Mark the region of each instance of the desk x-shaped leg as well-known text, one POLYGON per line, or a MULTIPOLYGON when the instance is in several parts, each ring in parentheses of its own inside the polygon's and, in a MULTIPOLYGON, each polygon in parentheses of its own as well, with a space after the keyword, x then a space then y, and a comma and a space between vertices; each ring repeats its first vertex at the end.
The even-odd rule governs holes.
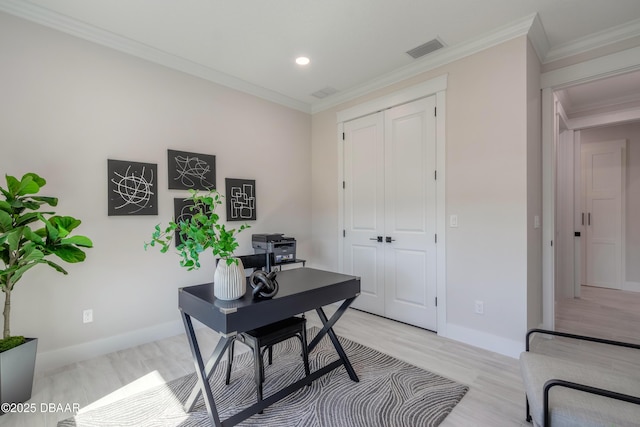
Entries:
POLYGON ((309 352, 313 350, 323 337, 328 334, 340 358, 335 361, 292 384, 223 421, 220 420, 211 389, 208 382, 209 377, 221 360, 230 344, 237 337, 233 336, 222 336, 208 361, 204 364, 190 316, 181 312, 195 364, 197 383, 185 404, 185 410, 188 412, 192 411, 196 401, 203 391, 205 404, 212 425, 217 427, 234 425, 287 396, 343 364, 351 379, 357 383, 359 380, 345 352, 332 328, 356 297, 346 299, 329 320, 321 307, 315 310, 322 321, 323 327, 308 346, 309 352))
POLYGON ((313 339, 308 346, 309 353, 313 350, 323 337, 328 333, 333 345, 352 381, 359 382, 359 379, 348 358, 335 333, 332 328, 342 315, 355 299, 357 297, 353 297, 343 301, 343 302, 339 308, 329 320, 321 306, 315 310, 323 324, 323 327, 313 339))
POLYGON ((192 411, 196 401, 202 392, 206 392, 204 400, 210 419, 212 425, 218 427, 222 425, 218 413, 208 381, 209 377, 221 360, 231 342, 235 339, 235 336, 223 336, 218 342, 216 347, 206 365, 204 364, 191 319, 191 317, 181 312, 192 354, 194 358, 197 380, 197 384, 192 391, 185 404, 185 409, 187 413, 192 411))

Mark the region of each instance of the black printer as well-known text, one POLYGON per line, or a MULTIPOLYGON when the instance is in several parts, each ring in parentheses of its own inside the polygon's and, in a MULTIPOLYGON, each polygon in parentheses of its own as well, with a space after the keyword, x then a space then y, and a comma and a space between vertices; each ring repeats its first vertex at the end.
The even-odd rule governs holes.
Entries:
POLYGON ((273 254, 272 258, 275 264, 280 264, 295 261, 296 259, 296 242, 294 237, 287 237, 282 234, 252 234, 252 246, 256 254, 268 253, 273 254))

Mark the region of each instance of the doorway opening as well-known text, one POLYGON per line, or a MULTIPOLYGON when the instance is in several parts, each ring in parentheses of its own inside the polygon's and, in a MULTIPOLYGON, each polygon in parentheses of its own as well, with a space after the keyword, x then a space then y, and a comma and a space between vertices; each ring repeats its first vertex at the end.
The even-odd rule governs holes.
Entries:
POLYGON ((640 216, 640 107, 640 94, 632 94, 640 79, 637 73, 630 74, 554 91, 553 98, 555 105, 554 159, 553 262, 552 313, 550 320, 548 304, 552 298, 545 299, 545 323, 557 330, 640 342, 640 334, 636 333, 640 324, 640 313, 626 304, 640 301, 640 267, 636 269, 633 260, 640 258, 640 226, 636 226, 632 218, 640 216), (602 91, 626 93, 609 99, 607 105, 602 100, 602 91), (586 103, 589 96, 600 96, 599 105, 586 103), (614 187, 618 192, 603 191, 605 187, 614 187), (601 219, 594 223, 597 215, 601 219))

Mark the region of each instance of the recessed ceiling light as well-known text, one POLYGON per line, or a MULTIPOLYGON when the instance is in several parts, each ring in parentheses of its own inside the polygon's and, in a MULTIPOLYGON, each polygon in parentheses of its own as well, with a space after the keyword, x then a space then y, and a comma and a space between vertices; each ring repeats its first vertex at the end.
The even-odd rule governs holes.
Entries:
POLYGON ((299 65, 307 65, 310 63, 310 59, 307 57, 299 57, 294 61, 299 65))

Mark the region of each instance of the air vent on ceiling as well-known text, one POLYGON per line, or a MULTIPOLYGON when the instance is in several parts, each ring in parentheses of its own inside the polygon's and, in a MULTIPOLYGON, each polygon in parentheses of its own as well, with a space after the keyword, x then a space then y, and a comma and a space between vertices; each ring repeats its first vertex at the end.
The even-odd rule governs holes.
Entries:
POLYGON ((339 91, 336 89, 331 87, 327 87, 325 88, 317 91, 311 94, 318 99, 322 99, 333 94, 337 93, 339 91))
POLYGON ((445 46, 443 44, 439 39, 434 39, 429 41, 406 52, 415 59, 419 58, 439 49, 445 46))

